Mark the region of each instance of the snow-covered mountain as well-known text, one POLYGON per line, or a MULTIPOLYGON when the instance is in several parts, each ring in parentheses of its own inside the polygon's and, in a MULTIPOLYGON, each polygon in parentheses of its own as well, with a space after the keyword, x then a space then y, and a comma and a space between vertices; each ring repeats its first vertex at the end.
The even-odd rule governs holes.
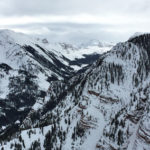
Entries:
POLYGON ((64 60, 63 55, 59 56, 55 53, 44 48, 35 40, 30 38, 26 35, 7 30, 0 30, 0 53, 1 51, 0 60, 0 116, 0 128, 9 125, 19 119, 19 120, 23 119, 37 100, 41 100, 45 94, 49 87, 49 82, 56 80, 67 79, 75 73, 73 69, 68 65, 66 65, 66 60, 64 60))
POLYGON ((75 76, 65 82, 59 81, 51 82, 48 90, 43 97, 42 102, 38 101, 33 105, 32 109, 22 121, 18 120, 13 126, 13 128, 7 127, 0 137, 1 141, 1 146, 4 150, 15 149, 21 149, 26 150, 30 149, 35 150, 53 150, 57 149, 68 150, 114 150, 149 150, 150 146, 150 86, 150 34, 143 34, 130 39, 123 43, 119 43, 108 52, 101 55, 99 59, 87 70, 83 73, 75 76))
POLYGON ((89 49, 86 51, 85 49, 77 47, 64 43, 51 44, 48 40, 44 39, 41 40, 21 33, 16 33, 12 31, 8 30, 0 30, 0 53, 1 51, 0 60, 0 138, 2 141, 7 137, 12 135, 19 130, 20 126, 26 119, 27 115, 31 113, 33 109, 38 111, 41 107, 49 107, 46 109, 44 109, 45 113, 50 106, 51 109, 55 108, 58 103, 65 94, 64 93, 66 89, 71 88, 72 85, 67 85, 69 78, 76 75, 80 72, 84 72, 89 66, 91 64, 99 58, 100 54, 110 49, 110 46, 102 48, 89 49), (49 100, 49 90, 54 90, 54 96, 52 91, 51 95, 53 100, 49 100), (55 100, 57 96, 57 102, 55 100), (58 89, 58 93, 56 92, 58 89), (76 71, 79 70, 79 72, 76 71))
POLYGON ((70 66, 71 67, 76 70, 82 69, 81 68, 93 63, 94 61, 98 59, 101 54, 108 51, 115 45, 114 43, 102 42, 101 42, 97 40, 92 40, 86 43, 78 44, 74 45, 66 43, 52 43, 48 40, 50 39, 42 39, 38 38, 37 40, 43 44, 44 44, 43 46, 50 50, 51 50, 59 53, 57 55, 61 54, 62 55, 66 57, 66 58, 71 61, 68 62, 70 66))

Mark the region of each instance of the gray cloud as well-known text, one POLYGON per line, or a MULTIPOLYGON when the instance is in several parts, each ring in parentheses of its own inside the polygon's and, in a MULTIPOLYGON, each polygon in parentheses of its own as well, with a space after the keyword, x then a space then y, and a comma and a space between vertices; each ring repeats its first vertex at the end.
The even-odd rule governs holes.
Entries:
POLYGON ((150 32, 150 23, 149 19, 150 13, 150 5, 149 0, 123 0, 125 1, 119 0, 60 0, 0 0, 0 28, 6 28, 31 34, 38 34, 42 35, 47 36, 53 40, 60 41, 84 41, 90 39, 99 39, 105 41, 121 41, 127 39, 129 35, 133 34, 135 32, 150 32))
POLYGON ((85 13, 94 14, 99 14, 101 13, 105 15, 106 14, 115 13, 128 14, 135 14, 139 13, 148 12, 150 13, 150 8, 149 10, 150 5, 149 0, 128 0, 124 1, 120 0, 74 0, 1 0, 0 5, 0 9, 1 15, 30 15, 49 14, 62 15, 75 14, 85 13))
POLYGON ((39 36, 44 38, 45 37, 49 38, 49 40, 55 42, 55 41, 60 42, 67 41, 65 42, 77 43, 86 42, 92 39, 98 39, 102 41, 107 41, 118 42, 118 39, 122 41, 127 39, 128 37, 128 35, 106 31, 111 28, 113 29, 115 28, 114 25, 102 24, 86 24, 68 23, 50 23, 52 24, 46 23, 35 23, 37 24, 18 25, 14 25, 8 26, 6 27, 14 30, 16 29, 20 29, 20 31, 28 32, 32 31, 32 34, 34 34, 38 37, 39 36))

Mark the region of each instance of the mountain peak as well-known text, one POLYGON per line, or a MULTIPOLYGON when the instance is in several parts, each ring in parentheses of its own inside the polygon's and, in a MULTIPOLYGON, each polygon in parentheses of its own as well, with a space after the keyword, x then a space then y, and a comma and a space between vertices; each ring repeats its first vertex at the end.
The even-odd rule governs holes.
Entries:
POLYGON ((135 33, 130 37, 128 41, 130 42, 131 41, 140 37, 141 37, 145 36, 150 35, 150 33, 146 32, 148 33, 144 32, 146 33, 142 32, 137 32, 135 33))
POLYGON ((6 43, 10 42, 13 43, 17 43, 21 45, 24 45, 24 43, 34 43, 35 40, 29 36, 23 33, 17 32, 11 30, 5 29, 1 29, 0 32, 0 40, 2 43, 6 43))
POLYGON ((11 33, 9 32, 14 33, 16 33, 12 30, 6 29, 0 29, 0 33, 11 33))
POLYGON ((25 34, 20 32, 16 32, 12 30, 6 29, 0 29, 0 35, 12 37, 14 37, 18 35, 23 36, 25 36, 25 34))
POLYGON ((149 43, 150 39, 150 33, 142 33, 144 34, 140 34, 134 37, 135 38, 131 38, 127 41, 132 43, 143 49, 145 49, 149 57, 149 61, 150 59, 150 41, 149 43))

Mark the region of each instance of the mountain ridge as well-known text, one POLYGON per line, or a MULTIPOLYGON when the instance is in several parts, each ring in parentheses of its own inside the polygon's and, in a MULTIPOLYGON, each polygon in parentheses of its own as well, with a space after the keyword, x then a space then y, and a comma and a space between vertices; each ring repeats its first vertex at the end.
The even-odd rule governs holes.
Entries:
POLYGON ((52 150, 50 149, 75 150, 85 150, 89 149, 104 150, 140 150, 142 149, 149 150, 149 146, 150 137, 149 133, 150 121, 150 102, 149 98, 150 94, 150 74, 149 65, 150 61, 149 52, 149 45, 150 35, 141 35, 125 42, 119 43, 113 47, 110 51, 102 54, 99 59, 95 62, 83 73, 74 76, 64 83, 60 81, 51 82, 48 90, 44 96, 41 103, 37 101, 23 121, 19 125, 19 131, 14 132, 12 137, 8 138, 5 134, 5 139, 1 140, 1 145, 5 149, 32 149, 34 150, 39 149, 52 150))
MULTIPOLYGON (((76 70, 70 66, 71 60, 62 55, 59 51, 53 50, 53 48, 47 48, 42 44, 35 39, 30 38, 26 35, 7 30, 0 30, 0 47, 1 51, 0 68, 1 71, 0 76, 0 112, 1 110, 0 119, 0 138, 6 137, 16 132, 19 128, 18 123, 22 123, 22 122, 30 111, 32 110, 32 108, 36 110, 47 103, 49 97, 45 98, 48 90, 50 89, 51 82, 56 82, 60 81, 62 85, 70 78, 75 74, 78 74, 76 70), (45 102, 42 101, 46 98, 45 102)), ((79 60, 75 60, 75 65, 78 64, 80 65, 79 69, 81 69, 83 62, 79 62, 79 60)), ((55 106, 58 104, 52 100, 51 104, 55 106)), ((87 69, 83 68, 82 73, 87 69)), ((92 58, 90 63, 94 61, 92 58)), ((65 90, 64 87, 61 86, 62 89, 65 90)), ((88 65, 89 61, 85 63, 88 65)))

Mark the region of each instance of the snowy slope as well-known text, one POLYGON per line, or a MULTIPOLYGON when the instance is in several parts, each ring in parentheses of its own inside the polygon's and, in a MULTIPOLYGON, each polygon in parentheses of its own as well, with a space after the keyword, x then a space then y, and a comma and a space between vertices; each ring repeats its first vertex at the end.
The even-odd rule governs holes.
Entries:
MULTIPOLYGON (((43 48, 42 47, 37 41, 38 40, 35 40, 26 35, 20 33, 16 33, 12 31, 8 30, 2 30, 0 31, 1 55, 1 63, 5 63, 9 65, 14 69, 18 69, 22 67, 22 66, 29 67, 29 63, 33 68, 33 64, 34 66, 36 65, 42 68, 43 67, 40 61, 33 58, 37 56, 42 58, 41 59, 44 57, 45 61, 50 61, 48 62, 53 64, 51 65, 56 65, 56 63, 54 60, 54 58, 58 60, 64 64, 66 63, 64 59, 63 60, 61 55, 61 57, 57 56, 54 52, 49 52, 47 49, 43 48), (35 55, 36 53, 36 56, 33 56, 35 55)), ((47 66, 45 67, 44 65, 45 74, 46 72, 49 76, 50 75, 53 73, 55 74, 55 72, 51 70, 47 66)), ((61 78, 61 76, 59 75, 55 75, 59 78, 61 78)), ((62 69, 64 69, 63 67, 62 69)))
MULTIPOLYGON (((0 118, 0 137, 4 137, 12 134, 19 129, 18 122, 22 123, 27 116, 31 110, 39 111, 38 110, 47 104, 47 102, 50 102, 53 109, 57 103, 52 100, 49 101, 50 96, 51 95, 47 94, 52 87, 55 93, 55 90, 62 90, 62 94, 65 90, 65 83, 72 76, 77 74, 76 70, 81 70, 84 66, 83 72, 89 67, 84 67, 95 61, 105 49, 95 48, 89 48, 87 52, 83 49, 75 48, 77 49, 71 48, 74 46, 70 45, 66 51, 66 47, 69 45, 64 43, 52 44, 48 44, 48 41, 46 39, 40 40, 34 37, 30 37, 27 35, 20 33, 16 33, 12 31, 8 30, 0 30, 0 49, 1 53, 0 58, 0 118), (93 54, 94 50, 95 52, 100 51, 96 54, 93 54), (60 80, 66 80, 64 81, 58 81, 60 80)), ((51 94, 52 99, 58 94, 51 94)), ((58 100, 62 97, 57 96, 58 100)))
POLYGON ((58 57, 53 53, 42 49, 34 43, 34 42, 24 35, 15 33, 10 31, 5 30, 0 32, 0 52, 1 50, 0 67, 1 72, 0 75, 0 127, 2 130, 2 126, 9 126, 17 120, 23 119, 27 114, 36 101, 41 101, 44 93, 44 96, 49 87, 49 82, 53 80, 63 79, 70 76, 74 72, 71 68, 62 63, 62 59, 58 57))

